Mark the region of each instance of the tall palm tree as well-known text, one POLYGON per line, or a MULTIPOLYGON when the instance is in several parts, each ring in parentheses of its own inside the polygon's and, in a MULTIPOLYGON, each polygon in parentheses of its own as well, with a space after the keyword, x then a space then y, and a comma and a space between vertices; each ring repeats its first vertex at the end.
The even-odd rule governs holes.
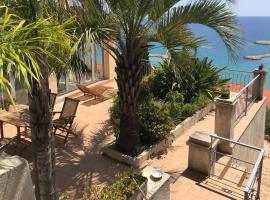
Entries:
POLYGON ((79 9, 81 28, 84 33, 81 37, 82 46, 87 41, 99 44, 110 53, 116 62, 116 72, 117 76, 116 80, 119 90, 118 94, 120 102, 120 133, 117 139, 116 144, 121 151, 130 155, 134 154, 137 146, 140 145, 140 141, 137 118, 138 102, 138 98, 140 90, 140 83, 143 76, 142 71, 144 64, 149 61, 144 56, 152 47, 153 42, 157 42, 164 46, 169 53, 180 51, 184 48, 196 48, 203 40, 194 36, 187 25, 195 23, 205 25, 217 32, 225 44, 229 52, 233 53, 239 46, 240 42, 239 33, 236 20, 234 15, 228 8, 227 3, 224 3, 220 0, 205 0, 191 1, 185 5, 178 6, 171 8, 176 4, 182 2, 178 0, 81 0, 83 6, 79 9))
POLYGON ((56 193, 54 175, 54 138, 52 132, 52 114, 49 102, 49 92, 48 79, 50 68, 50 63, 61 63, 61 60, 56 56, 60 55, 55 51, 63 51, 67 53, 65 56, 70 55, 70 36, 67 32, 66 27, 70 22, 59 25, 54 22, 52 17, 46 18, 38 17, 34 2, 28 1, 23 1, 28 3, 33 8, 29 12, 33 14, 31 19, 24 19, 14 14, 10 14, 7 7, 1 7, 0 12, 0 39, 1 43, 0 48, 0 89, 6 93, 12 103, 13 101, 10 92, 10 88, 9 81, 5 78, 9 73, 13 73, 16 79, 20 80, 28 91, 29 95, 30 127, 31 126, 35 179, 36 177, 35 185, 36 199, 56 199, 56 193))

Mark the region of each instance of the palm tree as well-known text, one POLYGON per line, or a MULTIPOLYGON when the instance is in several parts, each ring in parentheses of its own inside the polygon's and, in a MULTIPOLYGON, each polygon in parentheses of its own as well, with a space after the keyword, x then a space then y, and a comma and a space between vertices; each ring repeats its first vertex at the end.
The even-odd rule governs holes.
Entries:
POLYGON ((86 41, 96 43, 102 46, 116 60, 116 72, 117 76, 116 80, 119 90, 118 94, 120 102, 120 110, 121 114, 120 121, 120 134, 116 142, 117 147, 123 152, 130 155, 134 155, 136 147, 140 145, 140 141, 137 118, 138 102, 138 98, 140 91, 140 83, 143 76, 142 71, 144 64, 148 62, 145 56, 153 46, 153 42, 157 42, 167 49, 169 53, 197 47, 203 42, 202 38, 196 38, 187 25, 195 23, 205 25, 217 32, 225 44, 229 52, 234 53, 234 49, 239 48, 240 40, 235 17, 233 13, 228 9, 227 4, 219 0, 206 0, 190 1, 190 3, 172 8, 177 3, 182 2, 179 0, 81 0, 83 6, 79 9, 81 28, 84 32, 81 37, 82 47, 86 41))
POLYGON ((56 193, 54 175, 54 138, 52 132, 52 113, 49 104, 49 92, 48 79, 50 68, 50 63, 61 63, 57 51, 64 51, 69 55, 71 50, 70 43, 70 36, 67 32, 66 27, 72 22, 70 21, 61 25, 55 24, 52 17, 43 19, 37 16, 36 6, 33 3, 33 1, 27 1, 32 9, 28 12, 32 12, 32 19, 24 19, 14 14, 10 14, 7 7, 1 7, 0 14, 0 39, 1 43, 0 48, 0 89, 6 93, 12 103, 14 103, 10 92, 10 86, 8 81, 5 77, 10 73, 14 74, 16 79, 20 80, 28 91, 29 95, 30 127, 31 126, 34 167, 36 181, 35 183, 36 199, 56 199, 56 193))

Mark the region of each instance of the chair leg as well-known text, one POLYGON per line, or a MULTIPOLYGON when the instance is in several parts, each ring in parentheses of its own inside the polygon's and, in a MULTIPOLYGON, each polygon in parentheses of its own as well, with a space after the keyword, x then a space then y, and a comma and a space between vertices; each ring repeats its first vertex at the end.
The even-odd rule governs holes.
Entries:
POLYGON ((64 140, 64 144, 66 144, 68 138, 71 130, 69 129, 67 132, 67 133, 64 140))

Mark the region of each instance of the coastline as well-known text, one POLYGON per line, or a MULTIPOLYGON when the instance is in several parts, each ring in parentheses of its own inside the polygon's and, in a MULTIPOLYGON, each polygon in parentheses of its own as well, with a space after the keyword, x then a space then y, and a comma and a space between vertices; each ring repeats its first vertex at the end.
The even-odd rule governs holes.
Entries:
POLYGON ((270 45, 270 40, 259 40, 255 42, 255 44, 264 45, 270 45))
POLYGON ((261 60, 265 58, 269 58, 270 57, 270 53, 266 54, 262 54, 250 56, 244 56, 245 59, 252 60, 261 60))

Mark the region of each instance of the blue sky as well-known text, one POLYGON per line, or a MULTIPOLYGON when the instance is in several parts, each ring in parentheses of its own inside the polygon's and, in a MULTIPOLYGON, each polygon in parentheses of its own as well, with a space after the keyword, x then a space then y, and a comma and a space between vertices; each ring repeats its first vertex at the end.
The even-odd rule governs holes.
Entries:
POLYGON ((270 16, 270 0, 238 0, 235 6, 233 6, 235 11, 237 15, 242 16, 270 16))
MULTIPOLYGON (((236 0, 237 3, 236 4, 232 6, 232 8, 236 13, 237 15, 242 16, 270 16, 270 0, 236 0)), ((181 5, 183 3, 190 2, 190 0, 185 0, 181 1, 181 5)))

